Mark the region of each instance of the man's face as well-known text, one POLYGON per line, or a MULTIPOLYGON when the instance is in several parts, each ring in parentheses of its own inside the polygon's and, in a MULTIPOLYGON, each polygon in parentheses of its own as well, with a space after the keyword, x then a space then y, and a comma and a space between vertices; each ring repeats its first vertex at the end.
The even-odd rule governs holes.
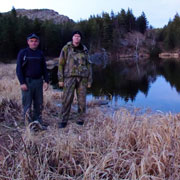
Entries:
POLYGON ((37 48, 39 44, 39 40, 35 38, 31 38, 33 39, 29 39, 27 42, 29 46, 29 48, 34 50, 37 49, 37 48))
POLYGON ((74 34, 74 36, 72 38, 73 44, 79 44, 81 40, 81 36, 78 34, 74 34))

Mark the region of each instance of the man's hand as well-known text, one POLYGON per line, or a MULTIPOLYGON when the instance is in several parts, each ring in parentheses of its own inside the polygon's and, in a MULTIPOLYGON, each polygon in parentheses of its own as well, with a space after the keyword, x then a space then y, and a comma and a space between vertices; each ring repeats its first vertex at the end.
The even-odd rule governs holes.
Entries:
POLYGON ((59 83, 59 87, 63 87, 64 86, 64 82, 59 82, 58 85, 59 83))
POLYGON ((44 92, 45 91, 47 91, 49 86, 49 84, 45 82, 43 85, 44 92))
POLYGON ((26 84, 22 84, 21 86, 21 90, 26 91, 28 90, 28 88, 26 84))
POLYGON ((91 88, 91 83, 88 83, 87 88, 91 88))

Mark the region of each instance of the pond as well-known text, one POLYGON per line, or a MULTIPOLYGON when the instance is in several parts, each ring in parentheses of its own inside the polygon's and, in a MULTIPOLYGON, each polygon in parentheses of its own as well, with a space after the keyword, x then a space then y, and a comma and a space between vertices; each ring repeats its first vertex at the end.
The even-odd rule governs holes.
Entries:
MULTIPOLYGON (((93 65, 93 83, 92 88, 88 91, 87 100, 89 101, 95 99, 103 99, 109 101, 109 105, 114 107, 125 106, 129 107, 130 106, 148 109, 150 108, 153 111, 171 112, 174 113, 180 112, 180 61, 172 59, 166 60, 159 59, 139 60, 135 60, 131 59, 133 60, 118 61, 110 64, 105 67, 101 66, 93 65)), ((55 75, 51 74, 52 79, 56 76, 56 72, 53 74, 55 75)), ((52 80, 53 83, 57 83, 57 80, 52 80)))

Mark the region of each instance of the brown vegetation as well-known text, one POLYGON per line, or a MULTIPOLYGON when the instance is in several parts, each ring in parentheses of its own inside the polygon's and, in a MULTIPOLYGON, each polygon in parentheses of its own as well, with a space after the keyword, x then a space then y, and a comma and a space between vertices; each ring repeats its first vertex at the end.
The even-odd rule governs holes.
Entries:
POLYGON ((12 179, 35 180, 57 180, 61 179, 92 180, 98 180, 102 179, 111 180, 123 179, 140 180, 160 180, 169 179, 178 180, 180 172, 180 142, 179 138, 180 130, 180 118, 179 114, 174 115, 170 114, 152 114, 150 113, 142 114, 140 110, 134 108, 131 112, 125 108, 121 108, 114 112, 106 109, 93 106, 89 106, 85 120, 85 125, 81 127, 70 121, 67 128, 59 130, 56 126, 58 119, 59 109, 54 102, 61 99, 61 92, 56 92, 51 88, 43 95, 45 96, 43 117, 50 123, 49 130, 37 133, 31 133, 29 129, 24 127, 21 118, 21 101, 19 85, 15 75, 15 65, 5 65, 1 64, 0 67, 0 124, 0 180, 12 179))

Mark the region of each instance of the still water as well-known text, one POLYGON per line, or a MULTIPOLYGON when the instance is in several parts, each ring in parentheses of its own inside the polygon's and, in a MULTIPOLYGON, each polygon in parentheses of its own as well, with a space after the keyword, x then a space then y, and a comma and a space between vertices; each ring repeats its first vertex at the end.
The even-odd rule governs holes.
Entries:
POLYGON ((180 61, 172 59, 166 60, 162 60, 158 59, 154 60, 140 60, 139 61, 133 60, 120 61, 113 63, 111 63, 104 68, 101 66, 93 65, 93 83, 92 88, 88 91, 87 100, 100 99, 108 100, 110 105, 115 107, 122 106, 130 106, 137 107, 145 109, 150 109, 153 111, 171 112, 173 113, 180 112, 180 61))
POLYGON ((174 60, 175 59, 163 60, 158 59, 154 60, 134 61, 133 60, 126 62, 117 62, 109 65, 104 69, 95 70, 93 79, 94 79, 93 86, 87 99, 100 98, 109 99, 112 106, 131 106, 145 108, 145 109, 149 108, 153 111, 172 112, 180 112, 180 61, 174 60))

